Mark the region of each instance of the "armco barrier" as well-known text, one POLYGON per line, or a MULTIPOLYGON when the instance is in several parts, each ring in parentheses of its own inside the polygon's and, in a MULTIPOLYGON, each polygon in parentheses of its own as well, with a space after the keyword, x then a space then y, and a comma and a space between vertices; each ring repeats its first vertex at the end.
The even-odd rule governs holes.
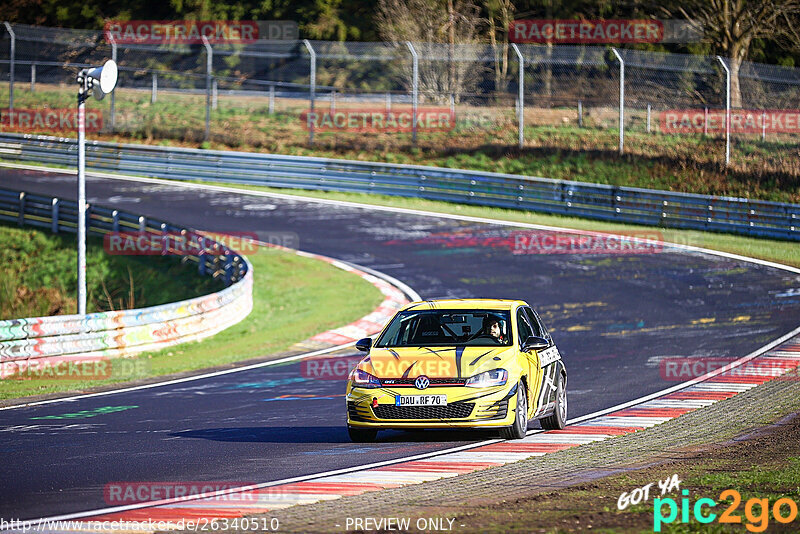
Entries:
MULTIPOLYGON (((85 315, 55 316, 0 321, 0 378, 28 369, 34 359, 36 365, 126 356, 147 350, 156 350, 179 343, 200 339, 214 334, 244 319, 252 309, 252 267, 245 258, 192 230, 176 227, 168 223, 89 204, 87 208, 87 234, 101 235, 112 231, 131 232, 144 232, 158 236, 169 232, 170 240, 164 242, 173 244, 182 238, 186 252, 181 255, 182 261, 197 263, 199 274, 223 279, 228 287, 218 292, 188 300, 140 309, 94 313, 85 315)), ((77 203, 5 189, 0 189, 0 220, 45 228, 55 232, 76 232, 77 203)))
MULTIPOLYGON (((97 142, 87 143, 86 164, 90 170, 183 180, 200 180, 293 188, 376 193, 532 211, 655 226, 704 230, 800 241, 800 205, 726 197, 709 196, 513 175, 432 167, 375 163, 319 158, 97 142)), ((56 164, 75 166, 77 145, 74 139, 6 133, 0 135, 0 157, 6 161, 56 164)))

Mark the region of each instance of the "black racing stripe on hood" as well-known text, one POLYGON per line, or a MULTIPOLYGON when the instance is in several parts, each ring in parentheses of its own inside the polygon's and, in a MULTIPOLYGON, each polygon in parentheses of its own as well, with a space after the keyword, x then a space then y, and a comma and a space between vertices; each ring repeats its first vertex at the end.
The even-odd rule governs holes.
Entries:
POLYGON ((487 355, 491 354, 495 349, 492 349, 480 355, 469 364, 470 366, 474 366, 480 359, 487 355))
POLYGON ((418 362, 418 360, 414 362, 404 371, 403 375, 402 373, 402 378, 408 378, 408 376, 411 370, 418 362))
POLYGON ((425 350, 435 355, 441 359, 443 359, 443 357, 438 353, 442 352, 446 352, 451 351, 456 349, 452 348, 447 348, 439 350, 433 350, 427 347, 417 347, 421 350, 425 350))
POLYGON ((395 351, 391 349, 387 349, 389 350, 387 351, 393 355, 395 359, 399 360, 400 359, 400 355, 395 351))
POLYGON ((466 347, 462 345, 455 348, 455 364, 458 378, 462 378, 461 367, 461 361, 465 348, 466 347))

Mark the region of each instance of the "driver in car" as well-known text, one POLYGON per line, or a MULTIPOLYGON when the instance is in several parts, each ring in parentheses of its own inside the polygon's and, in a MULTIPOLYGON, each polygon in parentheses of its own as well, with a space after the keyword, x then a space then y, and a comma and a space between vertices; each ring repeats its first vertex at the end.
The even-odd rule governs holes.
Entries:
POLYGON ((496 340, 499 344, 505 344, 506 340, 503 335, 501 326, 500 322, 497 318, 491 317, 487 317, 484 324, 484 332, 485 332, 496 340))

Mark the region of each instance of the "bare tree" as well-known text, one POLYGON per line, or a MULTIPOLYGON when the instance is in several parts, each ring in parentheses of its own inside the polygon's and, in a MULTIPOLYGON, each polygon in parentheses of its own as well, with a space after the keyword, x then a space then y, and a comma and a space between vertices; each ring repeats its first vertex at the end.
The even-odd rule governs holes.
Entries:
POLYGON ((720 54, 729 58, 729 67, 731 71, 731 103, 733 107, 742 107, 742 96, 739 75, 742 62, 747 59, 754 40, 759 39, 771 40, 788 48, 800 46, 800 36, 797 29, 800 18, 800 0, 682 0, 676 8, 661 7, 662 11, 670 16, 676 13, 683 15, 689 22, 705 33, 720 54))
POLYGON ((515 8, 511 0, 485 0, 485 8, 489 15, 489 34, 490 42, 493 48, 497 49, 498 45, 498 35, 501 42, 498 60, 495 61, 495 90, 500 91, 505 85, 508 80, 509 58, 509 28, 511 24, 515 8))
POLYGON ((423 92, 440 99, 452 93, 457 97, 472 86, 478 77, 468 76, 469 62, 463 60, 464 49, 458 45, 478 43, 483 20, 480 15, 480 9, 470 0, 378 0, 375 19, 379 35, 385 40, 396 42, 410 41, 416 43, 421 60, 419 69, 420 87, 423 92), (442 68, 441 62, 447 62, 446 68, 442 68))

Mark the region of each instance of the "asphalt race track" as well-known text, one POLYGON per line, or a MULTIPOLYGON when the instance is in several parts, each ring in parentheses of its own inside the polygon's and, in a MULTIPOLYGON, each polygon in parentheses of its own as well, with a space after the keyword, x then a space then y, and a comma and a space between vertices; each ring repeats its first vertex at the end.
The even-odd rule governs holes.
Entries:
MULTIPOLYGON (((539 311, 559 345, 569 372, 570 418, 592 412, 677 384, 661 375, 658 360, 668 356, 738 358, 792 330, 800 316, 800 297, 789 289, 800 287, 800 276, 778 269, 709 254, 666 249, 647 254, 514 254, 520 235, 530 237, 530 230, 441 218, 239 194, 89 177, 86 184, 89 202, 133 211, 203 230, 222 232, 257 232, 263 238, 286 232, 296 235, 300 248, 380 270, 408 284, 425 298, 448 297, 524 298, 539 311)), ((29 519, 108 507, 102 490, 107 483, 126 481, 218 481, 239 484, 276 480, 437 450, 488 437, 481 433, 384 432, 376 444, 350 444, 344 426, 343 382, 304 377, 299 363, 290 363, 173 385, 66 402, 0 411, 0 450, 5 460, 0 475, 0 517, 29 519)), ((0 185, 33 193, 76 198, 75 175, 1 169, 0 185)))

